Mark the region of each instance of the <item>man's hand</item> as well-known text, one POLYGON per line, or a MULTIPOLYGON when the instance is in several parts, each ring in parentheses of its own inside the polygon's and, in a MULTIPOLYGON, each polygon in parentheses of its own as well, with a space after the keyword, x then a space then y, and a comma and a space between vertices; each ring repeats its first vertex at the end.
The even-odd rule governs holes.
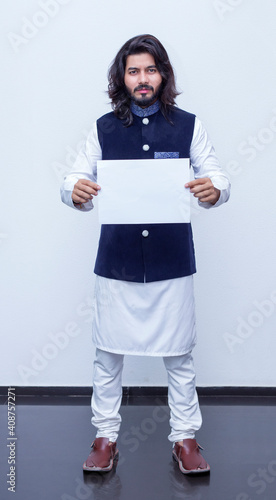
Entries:
POLYGON ((72 199, 74 203, 78 204, 85 203, 92 199, 94 197, 92 196, 97 196, 99 190, 101 189, 99 185, 91 181, 85 179, 81 179, 79 180, 78 180, 74 187, 72 194, 72 199))
POLYGON ((214 205, 218 200, 220 196, 220 189, 215 188, 210 178, 206 177, 197 179, 185 184, 185 188, 190 188, 190 192, 202 202, 206 202, 210 203, 214 205))

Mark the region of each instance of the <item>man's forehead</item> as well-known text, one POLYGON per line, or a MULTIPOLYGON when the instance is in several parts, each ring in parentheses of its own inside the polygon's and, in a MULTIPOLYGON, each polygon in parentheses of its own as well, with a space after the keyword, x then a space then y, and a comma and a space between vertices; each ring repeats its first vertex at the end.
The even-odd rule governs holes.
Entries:
POLYGON ((154 66, 155 68, 156 64, 154 58, 151 54, 144 52, 143 53, 128 55, 126 61, 126 68, 131 67, 145 67, 154 66))

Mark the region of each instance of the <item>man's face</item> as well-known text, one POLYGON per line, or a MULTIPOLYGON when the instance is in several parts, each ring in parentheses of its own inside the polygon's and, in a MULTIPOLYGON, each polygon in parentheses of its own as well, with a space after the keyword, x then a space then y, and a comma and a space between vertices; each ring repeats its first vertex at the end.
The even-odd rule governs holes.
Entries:
POLYGON ((146 107, 154 103, 158 99, 160 87, 161 89, 162 78, 156 67, 154 57, 148 53, 142 53, 128 56, 126 62, 124 81, 128 92, 132 100, 138 105, 142 107, 146 107))

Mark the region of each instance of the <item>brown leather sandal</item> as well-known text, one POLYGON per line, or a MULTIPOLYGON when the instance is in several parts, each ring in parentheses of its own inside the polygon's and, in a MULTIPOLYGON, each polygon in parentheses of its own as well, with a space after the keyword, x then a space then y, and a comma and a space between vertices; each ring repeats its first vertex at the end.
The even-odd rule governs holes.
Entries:
POLYGON ((184 474, 198 474, 210 472, 210 467, 201 454, 199 450, 203 448, 197 443, 195 439, 183 439, 183 445, 175 443, 173 450, 173 457, 178 463, 180 471, 184 474))
POLYGON ((86 461, 83 465, 83 471, 107 472, 112 470, 115 461, 118 460, 118 455, 119 453, 116 447, 116 442, 112 443, 109 440, 109 438, 96 438, 94 442, 91 445, 92 449, 86 461))

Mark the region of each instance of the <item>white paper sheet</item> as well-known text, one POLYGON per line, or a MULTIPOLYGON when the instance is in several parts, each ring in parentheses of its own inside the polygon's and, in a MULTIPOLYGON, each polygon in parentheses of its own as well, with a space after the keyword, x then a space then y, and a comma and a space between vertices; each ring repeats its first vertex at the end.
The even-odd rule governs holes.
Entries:
POLYGON ((150 160, 102 160, 97 162, 98 173, 97 183, 102 187, 98 194, 99 214, 99 223, 104 224, 130 224, 153 223, 169 223, 190 222, 190 191, 183 186, 190 180, 189 159, 154 159, 150 160))

